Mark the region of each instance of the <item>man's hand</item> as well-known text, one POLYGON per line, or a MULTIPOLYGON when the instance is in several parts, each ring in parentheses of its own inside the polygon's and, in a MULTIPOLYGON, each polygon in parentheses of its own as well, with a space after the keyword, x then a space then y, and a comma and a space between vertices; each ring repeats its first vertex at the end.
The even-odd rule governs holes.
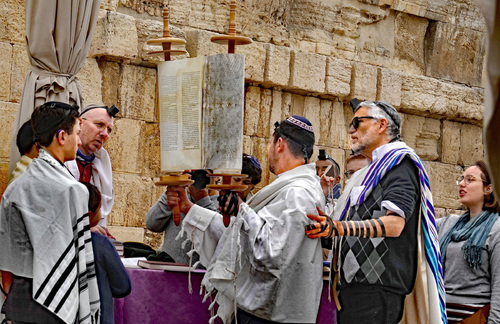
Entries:
POLYGON ((91 226, 90 231, 94 233, 100 234, 107 237, 107 235, 106 230, 102 227, 98 225, 96 225, 92 227, 91 226))
POLYGON ((188 213, 193 204, 189 199, 187 195, 186 188, 179 186, 169 186, 166 191, 167 199, 167 203, 168 207, 172 210, 178 205, 180 209, 180 212, 184 215, 188 213))
POLYGON ((195 201, 198 201, 208 196, 208 189, 198 189, 193 185, 189 185, 187 189, 188 193, 193 197, 195 201))
POLYGON ((330 190, 337 182, 335 177, 330 177, 323 174, 322 174, 320 178, 320 184, 324 193, 325 197, 328 195, 330 190))
POLYGON ((305 232, 308 237, 313 239, 315 238, 326 237, 326 238, 330 237, 333 230, 333 226, 331 219, 322 211, 317 206, 318 215, 311 214, 307 214, 307 217, 316 222, 312 224, 305 226, 305 232))

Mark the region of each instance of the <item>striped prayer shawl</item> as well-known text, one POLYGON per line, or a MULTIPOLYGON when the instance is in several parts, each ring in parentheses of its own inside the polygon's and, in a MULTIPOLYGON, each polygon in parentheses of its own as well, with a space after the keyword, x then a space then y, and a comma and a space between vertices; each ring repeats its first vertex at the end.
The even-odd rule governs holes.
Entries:
POLYGON ((88 217, 88 192, 85 187, 76 181, 66 168, 45 151, 41 149, 39 157, 32 162, 25 173, 10 185, 2 198, 0 213, 0 268, 22 277, 33 278, 33 299, 59 317, 66 323, 95 323, 100 305, 88 217), (17 242, 30 242, 27 244, 21 244, 17 242))
POLYGON ((422 161, 412 149, 401 142, 400 147, 391 150, 370 165, 366 175, 361 184, 362 190, 355 202, 350 202, 351 197, 350 193, 341 214, 340 221, 346 216, 351 205, 358 205, 362 204, 386 173, 401 162, 408 155, 418 168, 421 193, 421 203, 422 227, 424 242, 426 262, 432 273, 431 278, 435 281, 435 285, 439 296, 439 309, 441 316, 442 323, 446 323, 445 300, 445 294, 441 258, 437 231, 435 221, 435 214, 428 176, 424 165, 422 161))

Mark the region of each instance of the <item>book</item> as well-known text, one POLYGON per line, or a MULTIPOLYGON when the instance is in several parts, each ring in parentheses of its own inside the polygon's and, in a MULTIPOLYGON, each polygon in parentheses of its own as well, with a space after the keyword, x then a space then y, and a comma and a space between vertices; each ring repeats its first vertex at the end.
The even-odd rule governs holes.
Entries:
POLYGON ((186 272, 190 271, 195 272, 204 272, 204 270, 198 269, 193 268, 186 264, 182 264, 169 262, 156 261, 142 260, 138 260, 137 265, 143 268, 158 270, 162 270, 178 272, 186 272))

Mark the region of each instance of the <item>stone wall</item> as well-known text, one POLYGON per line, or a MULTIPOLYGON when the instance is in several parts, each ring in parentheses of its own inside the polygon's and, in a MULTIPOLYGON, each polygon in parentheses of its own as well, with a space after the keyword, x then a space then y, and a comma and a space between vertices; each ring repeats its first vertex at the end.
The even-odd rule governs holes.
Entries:
MULTIPOLYGON (((484 85, 485 28, 481 15, 471 0, 248 0, 237 2, 237 32, 254 40, 252 45, 237 48, 237 52, 246 55, 246 83, 244 137, 244 152, 258 156, 265 171, 260 188, 274 179, 267 170, 266 144, 275 122, 292 114, 304 115, 311 120, 316 130, 315 157, 319 148, 325 148, 343 167, 349 154, 350 140, 347 134, 347 126, 353 115, 348 103, 353 98, 389 101, 397 108, 403 117, 402 137, 424 160, 429 173, 438 215, 444 215, 460 207, 454 179, 461 173, 461 167, 483 157, 482 129, 484 85)), ((116 199, 109 221, 113 233, 121 240, 142 240, 158 247, 160 235, 145 231, 145 214, 165 189, 154 186, 154 182, 160 174, 158 114, 156 108, 156 65, 159 60, 146 54, 152 48, 145 43, 148 39, 160 37, 162 30, 161 10, 165 6, 169 6, 172 35, 187 39, 189 57, 225 52, 225 47, 210 43, 210 37, 218 33, 226 33, 229 13, 228 1, 216 0, 102 0, 98 24, 87 61, 79 74, 86 103, 116 104, 121 110, 116 122, 116 129, 106 146, 112 158, 116 199)), ((2 125, 0 132, 0 194, 6 186, 9 154, 9 141, 24 81, 29 65, 24 42, 24 1, 6 0, 0 11, 0 118, 2 125)))

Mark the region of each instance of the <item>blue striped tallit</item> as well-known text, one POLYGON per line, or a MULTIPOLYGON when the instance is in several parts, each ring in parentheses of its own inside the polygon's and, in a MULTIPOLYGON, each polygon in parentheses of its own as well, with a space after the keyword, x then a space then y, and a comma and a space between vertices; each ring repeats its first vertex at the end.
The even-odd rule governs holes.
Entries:
POLYGON ((446 318, 445 295, 442 266, 438 237, 435 221, 435 215, 429 181, 424 164, 414 151, 410 147, 406 146, 391 150, 368 166, 368 171, 361 184, 362 190, 356 201, 350 203, 351 196, 349 195, 346 201, 345 206, 341 213, 340 220, 344 219, 351 205, 358 205, 362 204, 386 173, 401 162, 405 156, 410 157, 418 169, 421 192, 421 204, 422 226, 426 261, 432 273, 432 277, 435 282, 439 299, 439 305, 442 323, 446 323, 446 318))

